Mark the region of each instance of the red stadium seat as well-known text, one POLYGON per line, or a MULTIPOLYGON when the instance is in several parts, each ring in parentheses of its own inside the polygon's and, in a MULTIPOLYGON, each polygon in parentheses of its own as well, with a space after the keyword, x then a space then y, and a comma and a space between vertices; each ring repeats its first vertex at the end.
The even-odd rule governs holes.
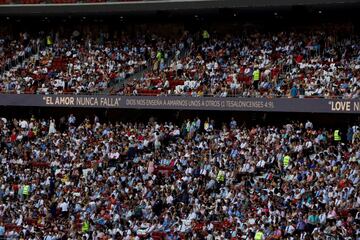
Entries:
POLYGON ((184 80, 171 80, 173 81, 169 81, 169 85, 170 89, 175 89, 176 86, 180 85, 184 85, 184 80))
POLYGON ((154 232, 151 234, 151 238, 154 240, 165 240, 166 238, 166 233, 162 232, 154 232))
POLYGON ((172 174, 174 170, 173 169, 172 167, 168 166, 159 166, 155 168, 155 173, 160 173, 166 176, 168 176, 172 174))
POLYGON ((21 226, 17 226, 16 224, 4 224, 4 226, 7 232, 8 231, 13 231, 11 230, 18 232, 22 231, 21 230, 21 226))
MULTIPOLYGON (((53 70, 66 71, 68 62, 66 62, 68 61, 62 58, 56 58, 54 59, 53 59, 52 63, 49 69, 49 70, 53 70)), ((56 1, 65 1, 63 0, 53 0, 56 1)), ((62 2, 56 2, 59 3, 64 3, 62 2)))
POLYGON ((224 226, 223 222, 217 221, 212 222, 213 226, 214 224, 214 229, 218 231, 222 231, 223 230, 225 226, 224 226))
POLYGON ((192 229, 197 232, 202 231, 204 227, 206 224, 206 223, 202 221, 200 222, 195 222, 193 223, 193 227, 192 229))
POLYGON ((50 167, 50 163, 46 162, 30 162, 30 164, 32 167, 41 168, 45 168, 50 167))

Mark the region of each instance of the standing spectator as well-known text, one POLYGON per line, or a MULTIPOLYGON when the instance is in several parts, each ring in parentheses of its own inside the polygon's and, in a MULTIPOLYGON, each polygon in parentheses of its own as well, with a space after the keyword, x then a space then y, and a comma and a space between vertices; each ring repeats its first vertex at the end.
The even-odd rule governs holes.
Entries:
POLYGON ((310 120, 307 120, 306 124, 305 122, 305 127, 308 131, 309 130, 313 129, 313 124, 310 120))
POLYGON ((4 239, 5 235, 5 228, 1 219, 0 220, 0 239, 4 239))
POLYGON ((72 114, 71 113, 68 119, 68 124, 71 126, 75 125, 76 121, 76 117, 72 114))
POLYGON ((333 140, 337 143, 341 142, 342 138, 341 137, 341 133, 339 129, 335 129, 337 130, 334 130, 333 135, 333 140))
POLYGON ((61 215, 63 218, 67 218, 68 215, 69 205, 68 203, 64 198, 59 206, 61 210, 61 215))
POLYGON ((348 142, 352 142, 353 137, 354 133, 353 127, 349 126, 348 128, 347 135, 347 140, 348 142))
POLYGON ((305 94, 305 90, 302 84, 300 84, 298 91, 299 95, 299 99, 300 97, 301 99, 304 98, 305 94))
POLYGON ((236 129, 237 125, 237 123, 235 119, 234 118, 234 117, 231 118, 230 127, 232 129, 236 129))
POLYGON ((254 71, 253 72, 253 85, 255 90, 259 90, 258 89, 260 78, 260 71, 258 67, 255 67, 254 71))
POLYGON ((56 129, 55 120, 56 119, 50 118, 49 123, 49 134, 53 134, 56 133, 56 129))
POLYGON ((296 85, 294 83, 290 91, 290 94, 292 98, 296 98, 298 95, 298 89, 296 85))

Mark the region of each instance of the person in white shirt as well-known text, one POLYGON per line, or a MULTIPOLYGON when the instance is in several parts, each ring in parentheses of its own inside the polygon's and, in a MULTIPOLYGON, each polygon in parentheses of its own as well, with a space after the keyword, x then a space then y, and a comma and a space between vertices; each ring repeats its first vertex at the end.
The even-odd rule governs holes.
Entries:
POLYGON ((26 120, 22 120, 19 122, 19 126, 23 129, 28 129, 28 122, 26 120))
POLYGON ((64 199, 63 201, 59 206, 60 210, 61 208, 61 213, 64 218, 66 218, 68 215, 68 211, 69 205, 64 199))
POLYGON ((308 119, 305 125, 305 128, 308 129, 313 129, 313 125, 312 122, 311 123, 308 119))

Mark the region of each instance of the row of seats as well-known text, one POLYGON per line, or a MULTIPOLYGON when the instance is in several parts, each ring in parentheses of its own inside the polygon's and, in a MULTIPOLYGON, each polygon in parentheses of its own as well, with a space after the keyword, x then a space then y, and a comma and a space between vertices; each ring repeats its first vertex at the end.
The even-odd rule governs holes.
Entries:
POLYGON ((142 90, 138 90, 138 94, 142 96, 159 96, 157 95, 161 94, 162 91, 157 89, 152 90, 150 89, 140 89, 142 90))
MULTIPOLYGON (((223 231, 226 229, 232 228, 234 227, 232 223, 231 223, 227 220, 223 220, 225 221, 213 221, 212 223, 216 231, 223 231)), ((202 221, 197 221, 192 223, 192 229, 194 232, 201 233, 206 236, 207 234, 203 231, 206 226, 206 222, 202 221)), ((160 240, 167 239, 167 234, 164 232, 153 232, 151 235, 152 239, 156 240, 160 240)), ((185 234, 180 234, 180 238, 182 239, 186 239, 185 234)), ((231 239, 235 239, 237 238, 233 238, 231 239)))
MULTIPOLYGON (((169 87, 170 89, 174 89, 176 86, 180 85, 184 85, 184 80, 173 80, 169 79, 169 87)), ((154 79, 150 81, 151 86, 157 86, 159 84, 163 84, 163 81, 160 79, 154 79)))
MULTIPOLYGON (((212 222, 212 223, 217 231, 221 231, 225 229, 226 228, 230 228, 233 226, 232 225, 229 221, 225 220, 221 222, 220 221, 216 221, 212 222)), ((204 221, 198 221, 193 223, 193 231, 198 232, 198 233, 202 232, 206 224, 204 221)), ((155 231, 156 232, 152 232, 151 236, 153 240, 157 239, 159 240, 166 239, 167 235, 165 232, 155 231)), ((33 218, 26 218, 25 221, 28 225, 40 227, 43 227, 43 225, 39 224, 38 220, 33 218)), ((5 226, 7 230, 13 230, 17 232, 21 231, 21 227, 11 223, 6 223, 5 226)), ((77 229, 81 229, 82 223, 80 220, 76 225, 77 229)), ((184 234, 181 234, 180 238, 185 239, 185 238, 184 234)), ((58 210, 58 214, 60 214, 60 209, 56 209, 58 210)))
MULTIPOLYGON (((49 69, 49 71, 66 71, 68 62, 66 59, 62 58, 57 58, 53 59, 53 60, 49 69)), ((65 1, 63 0, 55 0, 58 1, 65 1)), ((64 0, 67 1, 74 1, 72 0, 64 0)))

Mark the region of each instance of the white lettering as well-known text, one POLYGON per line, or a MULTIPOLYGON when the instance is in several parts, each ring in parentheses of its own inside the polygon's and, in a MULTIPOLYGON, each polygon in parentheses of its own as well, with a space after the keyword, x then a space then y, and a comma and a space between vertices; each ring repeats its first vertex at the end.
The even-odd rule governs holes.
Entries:
POLYGON ((46 105, 53 105, 53 101, 52 97, 47 97, 45 98, 46 102, 46 105))
POLYGON ((336 102, 335 103, 334 107, 332 103, 332 110, 339 111, 350 111, 351 103, 349 101, 345 102, 338 101, 336 102))
POLYGON ((360 111, 360 102, 354 102, 354 111, 360 111))
POLYGON ((98 99, 94 97, 77 97, 76 99, 76 103, 77 105, 86 106, 97 106, 98 104, 98 99))

